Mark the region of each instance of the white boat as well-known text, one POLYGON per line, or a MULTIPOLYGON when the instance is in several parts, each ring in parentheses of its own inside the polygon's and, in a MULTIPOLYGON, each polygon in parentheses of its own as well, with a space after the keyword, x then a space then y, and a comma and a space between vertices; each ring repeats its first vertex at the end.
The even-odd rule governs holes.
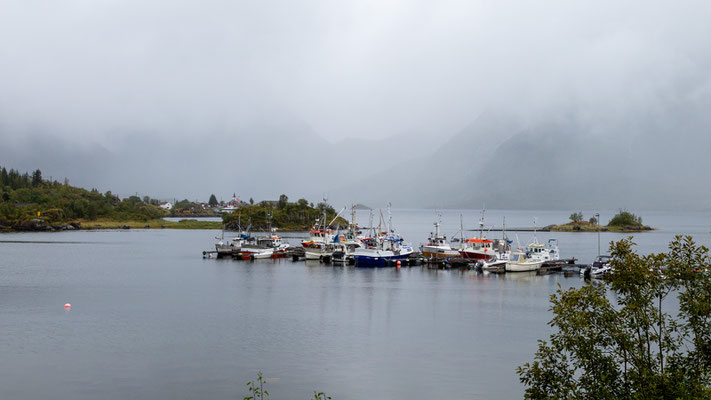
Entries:
POLYGON ((225 240, 223 231, 220 237, 215 238, 219 240, 215 246, 218 256, 219 257, 223 256, 232 255, 238 253, 243 245, 248 242, 252 239, 247 231, 242 231, 239 235, 232 238, 228 240, 225 240))
POLYGON ((613 270, 611 264, 610 265, 611 257, 608 255, 599 255, 590 267, 584 268, 580 271, 581 276, 588 276, 591 278, 601 278, 605 275, 611 273, 613 270))
POLYGON ((526 250, 530 257, 544 261, 552 261, 559 260, 560 258, 557 239, 549 239, 547 244, 539 243, 535 235, 534 236, 533 240, 527 245, 526 250))
POLYGON ((512 252, 509 257, 509 259, 506 263, 506 272, 513 272, 534 271, 540 269, 541 265, 543 264, 543 260, 538 259, 530 257, 527 253, 521 252, 512 252))
POLYGON ((486 271, 505 271, 508 260, 504 259, 497 259, 499 258, 488 261, 484 260, 479 260, 476 264, 476 268, 486 271))
POLYGON ((431 233, 430 237, 428 239, 428 243, 420 246, 420 251, 425 258, 452 258, 459 257, 459 252, 451 247, 446 240, 446 236, 440 235, 441 215, 440 217, 440 221, 434 223, 435 231, 431 233))
POLYGON ((274 253, 274 248, 263 248, 253 247, 251 248, 243 248, 241 252, 242 258, 246 260, 255 259, 264 259, 271 258, 274 253))
POLYGON ((288 249, 290 248, 290 244, 286 242, 280 237, 276 233, 276 228, 272 228, 269 236, 259 237, 256 240, 256 244, 258 247, 269 248, 274 249, 271 257, 275 258, 282 257, 286 257, 288 249))

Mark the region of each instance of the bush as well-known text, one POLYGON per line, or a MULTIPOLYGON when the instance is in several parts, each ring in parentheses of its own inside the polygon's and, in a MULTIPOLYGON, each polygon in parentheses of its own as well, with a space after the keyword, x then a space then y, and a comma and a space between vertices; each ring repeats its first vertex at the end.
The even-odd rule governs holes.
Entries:
POLYGON ((615 226, 638 227, 642 227, 642 220, 641 216, 636 216, 636 215, 625 210, 620 209, 618 213, 612 218, 608 224, 608 226, 615 226))
POLYGON ((711 306, 708 300, 711 296, 711 260, 705 247, 696 245, 690 236, 676 236, 669 246, 670 252, 640 256, 633 249, 634 244, 631 238, 610 244, 613 272, 605 276, 604 285, 591 285, 565 290, 559 288, 551 297, 551 310, 554 316, 549 324, 557 330, 546 341, 540 341, 533 363, 527 363, 517 369, 521 382, 527 386, 524 395, 525 399, 711 399, 711 306), (671 308, 677 311, 672 314, 664 313, 668 295, 675 295, 671 308))
POLYGON ((583 221, 583 216, 582 212, 575 212, 571 214, 569 218, 573 223, 578 223, 583 221))

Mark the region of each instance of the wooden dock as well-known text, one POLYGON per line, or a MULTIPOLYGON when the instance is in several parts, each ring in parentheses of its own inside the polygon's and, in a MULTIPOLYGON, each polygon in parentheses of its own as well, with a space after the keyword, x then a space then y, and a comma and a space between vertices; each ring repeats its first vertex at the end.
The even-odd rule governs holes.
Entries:
MULTIPOLYGON (((477 269, 477 260, 461 258, 426 258, 420 252, 415 252, 406 259, 400 261, 399 267, 406 267, 425 266, 430 269, 455 269, 468 270, 477 269)), ((540 269, 535 272, 539 275, 544 275, 554 273, 563 273, 567 276, 578 274, 580 270, 590 266, 587 264, 577 264, 577 258, 566 258, 568 259, 553 260, 544 262, 540 269)), ((203 258, 221 258, 230 257, 239 260, 252 260, 238 251, 231 253, 219 253, 216 251, 202 251, 203 258)), ((286 254, 280 254, 277 258, 290 258, 295 262, 304 260, 305 250, 301 247, 295 247, 289 249, 286 254)), ((328 256, 318 261, 324 264, 347 265, 353 265, 354 263, 352 259, 345 262, 335 263, 328 256)), ((491 273, 506 273, 504 268, 486 270, 491 273)), ((392 266, 396 266, 394 261, 392 266)))

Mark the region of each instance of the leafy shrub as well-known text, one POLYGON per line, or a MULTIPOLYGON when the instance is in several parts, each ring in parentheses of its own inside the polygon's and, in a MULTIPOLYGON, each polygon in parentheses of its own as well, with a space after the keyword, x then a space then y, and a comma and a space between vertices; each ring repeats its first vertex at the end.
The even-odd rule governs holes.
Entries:
POLYGON ((642 217, 629 212, 625 210, 620 209, 618 213, 612 218, 608 224, 608 226, 626 226, 635 227, 642 226, 642 217))

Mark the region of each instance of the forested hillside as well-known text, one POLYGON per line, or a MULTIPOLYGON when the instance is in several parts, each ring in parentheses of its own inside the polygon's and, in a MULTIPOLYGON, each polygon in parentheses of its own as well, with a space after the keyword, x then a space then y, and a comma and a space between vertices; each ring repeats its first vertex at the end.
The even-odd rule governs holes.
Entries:
POLYGON ((0 228, 31 229, 38 225, 50 227, 59 224, 64 224, 78 220, 94 220, 101 218, 123 221, 134 220, 144 221, 163 217, 167 212, 154 204, 147 198, 143 199, 133 196, 123 200, 109 191, 103 194, 94 189, 90 190, 71 186, 66 182, 51 181, 43 179, 41 171, 36 169, 32 174, 2 167, 0 171, 0 228))

